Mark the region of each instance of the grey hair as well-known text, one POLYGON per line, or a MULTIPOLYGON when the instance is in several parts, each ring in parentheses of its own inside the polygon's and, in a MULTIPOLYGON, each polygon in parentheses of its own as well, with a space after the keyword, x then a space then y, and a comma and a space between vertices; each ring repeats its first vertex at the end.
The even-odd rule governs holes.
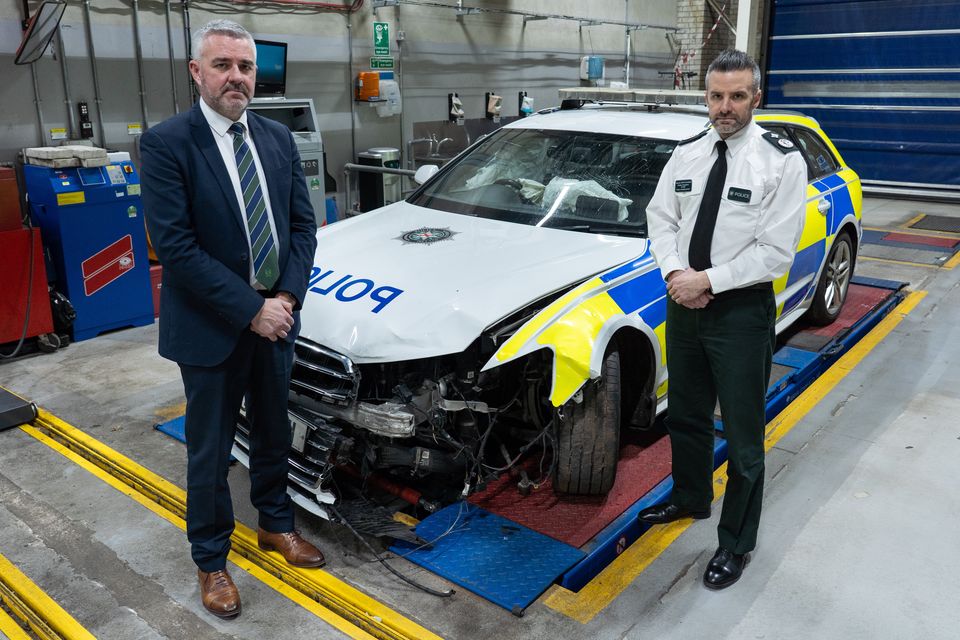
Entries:
POLYGON ((710 74, 715 71, 724 72, 751 70, 753 79, 752 90, 755 95, 760 88, 761 80, 761 73, 758 64, 746 53, 742 51, 733 49, 729 49, 720 53, 710 64, 706 72, 706 78, 708 83, 710 74))
POLYGON ((223 19, 217 19, 209 22, 195 31, 192 37, 192 59, 199 60, 202 55, 202 49, 206 38, 211 35, 222 35, 238 39, 244 39, 249 42, 253 50, 254 58, 254 62, 256 62, 256 48, 253 36, 242 26, 234 21, 223 19))

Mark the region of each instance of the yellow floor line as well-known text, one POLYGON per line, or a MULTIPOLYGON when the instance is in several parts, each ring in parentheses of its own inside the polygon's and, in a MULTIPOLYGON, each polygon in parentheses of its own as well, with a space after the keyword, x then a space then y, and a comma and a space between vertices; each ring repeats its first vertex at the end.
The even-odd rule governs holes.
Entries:
MULTIPOLYGON (((584 624, 588 623, 620 594, 682 533, 694 522, 689 519, 652 527, 579 592, 573 592, 558 586, 553 586, 543 601, 548 607, 584 624)), ((769 450, 785 435, 845 377, 848 373, 908 315, 925 296, 926 292, 912 292, 866 335, 766 426, 765 449, 769 450)), ((725 491, 726 467, 726 462, 714 472, 715 495, 718 500, 725 491)))
MULTIPOLYGON (((5 589, 12 591, 28 610, 40 617, 43 622, 56 634, 65 640, 96 640, 94 636, 81 625, 4 556, 0 555, 0 582, 5 589)), ((32 622, 27 619, 28 625, 32 622)))
POLYGON ((955 268, 960 262, 960 252, 957 252, 941 267, 948 270, 955 268))
POLYGON ((2 609, 0 609, 0 634, 4 635, 11 640, 31 640, 29 635, 2 609))
POLYGON ((922 237, 930 237, 950 239, 956 239, 960 233, 930 229, 926 230, 880 227, 863 226, 863 230, 890 233, 895 233, 901 235, 912 235, 922 237))
POLYGON ((184 415, 186 407, 186 402, 179 403, 167 406, 161 407, 155 410, 155 414, 157 418, 165 422, 184 415))
POLYGON ((903 226, 904 229, 912 228, 912 224, 913 225, 925 218, 927 214, 923 213, 919 213, 918 215, 904 223, 903 226))
MULTIPOLYGON (((233 548, 240 555, 249 558, 256 557, 267 572, 278 576, 285 583, 293 583, 309 595, 316 593, 320 607, 337 618, 375 630, 385 637, 396 638, 414 638, 418 640, 439 640, 438 636, 324 570, 295 568, 286 563, 277 552, 265 553, 258 549, 255 531, 236 521, 232 538, 233 548), (337 611, 347 612, 346 617, 337 611)), ((88 454, 109 463, 110 467, 124 474, 127 480, 139 484, 152 493, 181 521, 186 511, 185 491, 78 429, 39 408, 38 422, 54 432, 69 446, 76 446, 88 454)))
POLYGON ((890 264, 910 266, 931 269, 940 269, 940 266, 933 264, 896 260, 876 257, 860 255, 857 260, 863 260, 890 264))
MULTIPOLYGON (((376 638, 329 609, 293 588, 235 552, 231 552, 229 559, 237 565, 259 579, 282 595, 295 602, 340 631, 353 638, 366 640, 376 638)), ((66 457, 106 483, 179 528, 185 531, 185 521, 170 510, 153 501, 81 456, 29 425, 20 428, 30 435, 66 457)), ((304 575, 300 572, 311 571, 311 580, 323 582, 329 590, 342 593, 354 602, 362 602, 371 615, 379 620, 389 617, 405 637, 439 639, 436 635, 404 618, 397 613, 322 570, 307 570, 288 567, 286 571, 291 574, 304 575)), ((152 483, 165 487, 171 496, 186 503, 183 490, 100 443, 99 448, 108 452, 110 459, 126 469, 132 469, 138 477, 149 478, 152 483)), ((238 521, 235 525, 234 540, 236 546, 255 547, 256 533, 238 521)), ((94 440, 87 435, 41 409, 41 419, 57 422, 59 428, 69 429, 72 436, 84 441, 94 440)))

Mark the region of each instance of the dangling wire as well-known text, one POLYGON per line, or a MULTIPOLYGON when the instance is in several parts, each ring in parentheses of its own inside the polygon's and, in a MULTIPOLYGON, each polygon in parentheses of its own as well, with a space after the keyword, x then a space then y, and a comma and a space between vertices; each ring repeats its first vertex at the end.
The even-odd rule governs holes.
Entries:
POLYGON ((454 590, 439 591, 421 584, 403 574, 387 563, 386 559, 370 545, 364 537, 358 532, 352 526, 333 505, 325 505, 350 531, 376 558, 380 563, 392 573, 399 578, 410 585, 427 593, 439 597, 449 597, 455 594, 454 590))

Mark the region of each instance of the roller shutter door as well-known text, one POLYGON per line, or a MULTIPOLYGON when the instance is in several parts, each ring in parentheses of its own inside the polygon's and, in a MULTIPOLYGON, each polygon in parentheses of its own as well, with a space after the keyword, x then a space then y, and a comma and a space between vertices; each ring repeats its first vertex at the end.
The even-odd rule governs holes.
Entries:
POLYGON ((798 110, 816 118, 831 137, 848 163, 866 182, 884 186, 937 188, 960 192, 960 0, 774 0, 767 47, 766 107, 798 110))

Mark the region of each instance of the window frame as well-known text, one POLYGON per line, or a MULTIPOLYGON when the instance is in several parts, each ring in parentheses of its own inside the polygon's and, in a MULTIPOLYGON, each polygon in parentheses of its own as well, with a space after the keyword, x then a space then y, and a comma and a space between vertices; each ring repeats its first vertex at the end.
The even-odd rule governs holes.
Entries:
POLYGON ((766 130, 782 135, 786 135, 797 147, 804 159, 807 169, 808 183, 812 183, 839 172, 844 168, 821 135, 811 128, 786 122, 768 121, 759 124, 766 130), (811 155, 801 142, 799 136, 800 130, 812 136, 818 141, 825 151, 834 168, 826 172, 821 172, 819 166, 814 163, 811 155))

